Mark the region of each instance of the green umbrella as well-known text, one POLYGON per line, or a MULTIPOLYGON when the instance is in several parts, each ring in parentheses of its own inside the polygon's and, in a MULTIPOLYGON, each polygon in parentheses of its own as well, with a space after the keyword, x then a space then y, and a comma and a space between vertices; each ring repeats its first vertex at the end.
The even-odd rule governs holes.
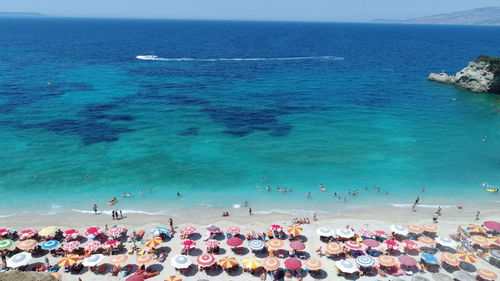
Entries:
POLYGON ((3 250, 9 248, 11 245, 12 247, 13 241, 10 239, 3 239, 5 240, 0 240, 0 250, 3 250))

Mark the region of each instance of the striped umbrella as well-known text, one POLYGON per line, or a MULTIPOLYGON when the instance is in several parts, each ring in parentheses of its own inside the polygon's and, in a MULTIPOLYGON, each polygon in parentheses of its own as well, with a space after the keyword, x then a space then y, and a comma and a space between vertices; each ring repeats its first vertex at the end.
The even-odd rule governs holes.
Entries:
POLYGON ((421 256, 422 260, 427 263, 432 264, 437 264, 439 263, 436 257, 435 256, 428 253, 423 253, 421 256))
POLYGON ((263 249, 265 245, 264 241, 260 240, 253 239, 255 240, 250 240, 248 241, 248 245, 251 250, 259 251, 263 249))
POLYGON ((441 255, 441 261, 448 264, 449 265, 454 267, 458 267, 460 265, 460 261, 458 259, 454 254, 447 252, 442 252, 441 255))
POLYGON ((84 246, 84 250, 92 252, 97 250, 98 249, 102 246, 101 242, 97 241, 90 241, 84 246))
POLYGON ((290 248, 293 250, 300 251, 305 249, 305 244, 299 241, 294 241, 290 243, 290 248))
POLYGON ((300 260, 296 258, 287 258, 284 262, 286 268, 290 270, 296 270, 301 268, 302 266, 302 264, 300 260))
POLYGON ((399 256, 398 259, 401 265, 410 266, 410 267, 415 266, 416 266, 418 262, 417 261, 416 259, 412 257, 407 255, 402 255, 404 256, 399 256))
POLYGON ((328 254, 331 254, 336 255, 342 253, 343 251, 342 246, 341 248, 340 244, 333 242, 329 242, 326 247, 326 251, 324 251, 328 254))
POLYGON ((178 276, 170 276, 166 278, 165 281, 182 281, 182 278, 178 276))
POLYGON ((121 235, 124 231, 124 229, 120 227, 115 227, 110 229, 105 233, 109 236, 113 237, 117 237, 121 235))
POLYGON ((156 236, 148 240, 144 243, 144 245, 150 248, 154 248, 158 246, 162 243, 162 239, 161 238, 156 236))
POLYGON ((489 251, 491 257, 497 260, 500 260, 500 250, 496 249, 493 249, 489 251))
POLYGON ((457 244, 454 240, 449 237, 443 236, 438 236, 435 240, 437 243, 443 246, 450 247, 455 247, 457 244))
POLYGON ((261 266, 262 265, 262 261, 254 257, 248 257, 250 258, 245 258, 243 261, 243 266, 246 268, 255 269, 261 266))
POLYGON ((399 225, 390 225, 390 227, 391 231, 392 231, 397 234, 403 235, 407 235, 408 233, 408 231, 406 227, 399 225))
POLYGON ((8 259, 7 260, 7 266, 12 268, 16 268, 18 267, 27 265, 32 258, 32 254, 26 252, 22 252, 15 255, 8 259))
POLYGON ((234 267, 238 265, 238 264, 237 260, 233 257, 224 257, 220 259, 219 258, 218 264, 224 269, 229 269, 234 267))
POLYGON ((193 226, 184 226, 186 227, 181 228, 180 233, 185 235, 189 235, 188 236, 196 232, 196 228, 193 226))
POLYGON ((380 246, 380 242, 377 241, 372 239, 365 239, 364 241, 363 239, 363 244, 364 244, 369 247, 376 247, 380 246))
POLYGON ((484 234, 488 233, 487 232, 487 231, 484 227, 477 225, 473 224, 469 224, 467 227, 467 230, 470 232, 484 234))
POLYGON ((8 239, 2 239, 4 240, 0 240, 0 250, 3 250, 8 248, 12 246, 14 242, 12 241, 14 240, 8 239))
POLYGON ((430 245, 435 245, 436 243, 433 239, 425 236, 422 236, 418 238, 418 241, 425 244, 430 245))
POLYGON ((367 255, 361 255, 356 258, 356 263, 361 267, 365 268, 369 268, 375 266, 376 262, 375 261, 371 256, 367 255))
POLYGON ((491 280, 493 281, 497 279, 497 275, 492 271, 488 269, 480 269, 478 270, 477 271, 477 275, 482 278, 486 280, 491 280))
POLYGON ((207 227, 207 231, 211 232, 212 233, 216 233, 220 232, 220 228, 213 225, 207 227))
POLYGON ((183 255, 175 255, 170 261, 172 266, 177 269, 184 269, 189 268, 192 263, 191 259, 187 256, 183 255))
POLYGON ((74 264, 76 264, 80 257, 77 255, 68 255, 59 260, 57 264, 61 267, 68 267, 74 264))
POLYGON ((456 256, 460 259, 466 262, 471 263, 475 263, 477 259, 474 255, 473 253, 466 251, 457 251, 456 256))
POLYGON ((104 260, 104 255, 100 254, 94 254, 84 259, 82 263, 85 266, 95 266, 100 263, 104 260))
POLYGON ((19 232, 20 236, 25 237, 30 237, 38 233, 38 231, 34 229, 26 229, 24 230, 19 232))
POLYGON ((490 240, 490 244, 495 244, 500 245, 500 235, 498 235, 493 237, 487 238, 490 240))
POLYGON ((30 239, 22 241, 17 244, 17 248, 18 248, 22 250, 30 250, 34 248, 38 243, 36 240, 33 239, 30 239))
POLYGON ((0 229, 0 236, 2 236, 8 234, 10 231, 10 229, 0 229))
POLYGON ((38 232, 39 235, 44 236, 49 236, 53 235, 57 231, 57 227, 53 226, 49 226, 42 229, 38 232))
POLYGON ((391 256, 386 255, 382 255, 378 257, 378 261, 380 265, 387 267, 391 267, 396 265, 396 263, 397 263, 395 258, 391 256))
POLYGON ((152 233, 152 234, 156 236, 160 236, 162 234, 168 234, 170 231, 170 229, 166 227, 158 226, 150 232, 152 233))
POLYGON ((309 258, 306 262, 305 260, 304 266, 308 269, 312 271, 318 270, 322 268, 322 264, 320 260, 313 258, 309 258))
POLYGON ((98 227, 91 227, 87 228, 87 229, 85 233, 85 235, 89 237, 93 237, 97 236, 100 232, 100 228, 98 227))
POLYGON ((267 257, 263 262, 263 267, 268 271, 274 271, 280 268, 280 261, 275 257, 267 257))
POLYGON ((63 250, 71 252, 72 251, 80 247, 80 242, 78 241, 73 241, 62 244, 62 248, 63 250))
POLYGON ((293 236, 300 235, 303 231, 303 227, 300 225, 295 224, 290 226, 289 227, 288 225, 287 230, 290 235, 295 235, 293 236))
POLYGON ((360 250, 362 248, 361 244, 355 241, 349 240, 344 243, 345 246, 352 250, 360 250))
POLYGON ((345 228, 341 228, 336 230, 336 234, 340 237, 345 238, 350 238, 354 236, 354 232, 350 229, 345 228))
POLYGON ((474 235, 470 237, 473 244, 477 244, 481 246, 484 246, 489 244, 489 240, 486 237, 477 235, 474 235))
POLYGON ((272 239, 267 241, 267 247, 272 250, 275 250, 283 248, 284 244, 282 240, 276 239, 272 239))
POLYGON ((408 225, 407 228, 409 233, 420 234, 424 231, 422 227, 417 225, 408 225))
POLYGON ((368 237, 374 235, 374 232, 371 231, 365 228, 362 228, 358 230, 358 233, 362 236, 368 237))
POLYGON ((358 271, 358 269, 356 265, 352 262, 349 260, 340 260, 335 262, 336 267, 342 272, 349 273, 353 273, 358 271))
POLYGON ((136 262, 134 262, 138 265, 144 265, 149 263, 153 261, 153 256, 150 254, 144 254, 136 257, 136 262))
POLYGON ((213 248, 219 246, 220 246, 220 241, 214 240, 209 240, 207 241, 206 242, 206 246, 209 248, 213 248))
POLYGON ((331 237, 335 235, 335 231, 327 227, 321 227, 317 229, 316 232, 319 236, 327 237, 331 237))
POLYGON ((235 235, 239 234, 240 232, 240 228, 238 227, 231 227, 227 229, 227 232, 234 236, 235 235))
POLYGON ((202 266, 209 266, 213 265, 216 261, 215 257, 213 255, 207 254, 201 254, 201 255, 197 257, 197 263, 202 266))
POLYGON ((436 224, 424 224, 423 226, 422 224, 422 229, 426 232, 434 233, 437 232, 438 228, 436 224))
POLYGON ((60 242, 56 240, 48 240, 50 241, 46 241, 40 244, 41 248, 46 250, 50 250, 55 248, 56 247, 60 244, 60 242))
POLYGON ((122 254, 118 255, 112 256, 108 262, 111 264, 115 265, 119 265, 125 263, 128 259, 128 255, 124 254, 122 254))
POLYGON ((232 247, 236 247, 240 246, 243 242, 243 240, 241 238, 237 237, 232 237, 227 240, 227 245, 231 246, 232 247))

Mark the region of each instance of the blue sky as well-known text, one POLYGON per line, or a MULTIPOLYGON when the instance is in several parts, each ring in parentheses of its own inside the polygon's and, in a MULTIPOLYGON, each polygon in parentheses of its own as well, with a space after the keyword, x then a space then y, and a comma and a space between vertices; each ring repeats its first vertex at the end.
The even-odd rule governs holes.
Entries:
POLYGON ((500 6, 500 0, 0 0, 0 11, 15 11, 36 12, 59 16, 96 17, 164 18, 199 19, 231 19, 254 20, 331 21, 367 21, 378 18, 402 19, 489 6, 500 6))

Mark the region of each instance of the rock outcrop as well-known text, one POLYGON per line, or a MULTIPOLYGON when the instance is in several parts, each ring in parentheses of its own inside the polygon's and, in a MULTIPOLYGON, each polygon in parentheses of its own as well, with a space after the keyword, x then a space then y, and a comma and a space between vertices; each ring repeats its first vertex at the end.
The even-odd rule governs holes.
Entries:
POLYGON ((493 93, 500 94, 500 58, 497 58, 485 56, 480 56, 474 61, 469 63, 469 65, 454 75, 450 75, 443 73, 432 73, 428 76, 428 80, 446 84, 454 85, 463 89, 479 93, 493 93))
POLYGON ((53 281, 57 281, 57 279, 47 273, 27 272, 23 272, 15 271, 16 270, 4 273, 0 273, 0 281, 53 281))

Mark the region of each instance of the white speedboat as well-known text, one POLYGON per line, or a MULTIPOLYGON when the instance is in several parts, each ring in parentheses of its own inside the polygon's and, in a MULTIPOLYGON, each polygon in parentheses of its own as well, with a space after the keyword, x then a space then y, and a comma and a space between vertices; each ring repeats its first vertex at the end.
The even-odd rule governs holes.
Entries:
POLYGON ((135 57, 138 59, 145 60, 155 60, 159 58, 155 55, 139 55, 135 57))

